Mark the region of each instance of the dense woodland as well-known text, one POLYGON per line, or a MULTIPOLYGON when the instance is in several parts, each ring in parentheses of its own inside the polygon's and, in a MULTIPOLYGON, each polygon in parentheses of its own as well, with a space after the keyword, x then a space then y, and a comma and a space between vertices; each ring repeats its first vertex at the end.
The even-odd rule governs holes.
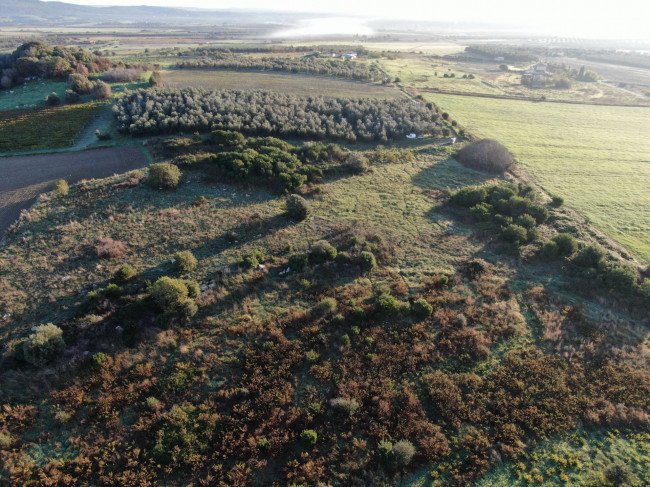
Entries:
POLYGON ((340 139, 349 141, 364 140, 384 141, 402 137, 411 132, 436 135, 440 132, 440 118, 433 105, 401 100, 349 99, 314 97, 301 97, 293 95, 259 91, 240 91, 236 90, 212 91, 187 88, 178 90, 153 89, 128 92, 117 100, 113 110, 121 131, 136 135, 167 134, 182 132, 204 132, 219 129, 236 130, 250 134, 291 136, 305 138, 340 139))
POLYGON ((231 53, 216 53, 208 57, 178 61, 177 68, 202 68, 225 69, 275 71, 294 73, 307 73, 317 75, 330 76, 369 81, 387 80, 387 76, 375 65, 342 59, 321 58, 315 55, 307 55, 299 57, 260 57, 244 56, 231 53))
POLYGON ((74 73, 83 75, 105 71, 111 66, 111 61, 83 49, 74 49, 57 46, 51 46, 42 42, 33 41, 23 44, 10 54, 0 55, 0 88, 8 89, 15 85, 21 84, 28 78, 36 77, 41 78, 65 78, 74 73))
POLYGON ((505 62, 528 62, 537 61, 541 53, 539 49, 530 49, 517 46, 501 45, 489 44, 491 45, 471 45, 466 47, 464 51, 486 57, 491 59, 495 57, 504 57, 505 62))

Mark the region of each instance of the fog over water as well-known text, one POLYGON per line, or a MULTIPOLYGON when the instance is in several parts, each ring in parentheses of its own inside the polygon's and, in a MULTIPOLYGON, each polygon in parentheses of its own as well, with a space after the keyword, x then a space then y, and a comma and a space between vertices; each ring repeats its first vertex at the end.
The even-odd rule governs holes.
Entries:
POLYGON ((307 19, 301 20, 297 26, 275 32, 271 37, 280 38, 295 38, 318 37, 333 35, 347 35, 351 36, 356 35, 372 35, 373 29, 368 26, 366 20, 352 17, 321 17, 323 18, 307 19))

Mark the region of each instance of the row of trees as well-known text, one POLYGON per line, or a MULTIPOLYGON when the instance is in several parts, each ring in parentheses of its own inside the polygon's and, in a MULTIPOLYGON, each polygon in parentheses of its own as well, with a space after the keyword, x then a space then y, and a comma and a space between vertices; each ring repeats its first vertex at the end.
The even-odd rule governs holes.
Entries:
POLYGON ((220 52, 208 57, 204 57, 197 59, 184 60, 177 63, 178 68, 203 68, 274 71, 297 73, 306 73, 318 75, 331 76, 362 80, 370 80, 377 81, 387 79, 386 75, 375 65, 340 59, 322 58, 312 55, 296 57, 254 57, 220 52))
POLYGON ((74 73, 85 75, 104 71, 112 66, 110 61, 83 49, 75 49, 58 46, 51 46, 42 42, 33 41, 23 44, 10 54, 0 55, 0 88, 8 89, 15 85, 24 83, 25 79, 34 77, 45 78, 65 78, 74 73))
POLYGON ((413 132, 437 135, 442 131, 439 115, 431 106, 402 100, 351 99, 316 97, 301 97, 294 95, 260 91, 241 91, 235 90, 211 91, 189 88, 175 90, 153 89, 127 92, 116 101, 113 111, 118 121, 120 131, 134 135, 163 134, 200 131, 205 132, 219 129, 234 130, 250 134, 279 135, 307 138, 380 141, 398 138, 413 132))

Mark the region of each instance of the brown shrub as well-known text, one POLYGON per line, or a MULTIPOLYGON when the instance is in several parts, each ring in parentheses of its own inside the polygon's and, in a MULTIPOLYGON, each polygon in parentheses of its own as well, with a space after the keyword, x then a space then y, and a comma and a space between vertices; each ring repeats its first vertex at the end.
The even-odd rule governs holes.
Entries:
POLYGON ((126 245, 122 241, 115 240, 109 237, 102 237, 97 240, 95 246, 95 252, 98 258, 117 258, 121 257, 126 254, 127 249, 126 245))
POLYGON ((484 139, 467 145, 456 154, 457 160, 461 163, 476 170, 497 173, 503 173, 509 169, 515 162, 514 158, 507 148, 497 141, 489 139, 484 139))

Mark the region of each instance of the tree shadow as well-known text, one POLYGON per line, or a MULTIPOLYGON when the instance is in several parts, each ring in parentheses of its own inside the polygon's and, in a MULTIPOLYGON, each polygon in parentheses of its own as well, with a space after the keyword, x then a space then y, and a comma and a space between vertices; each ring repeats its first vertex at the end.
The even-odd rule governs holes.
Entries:
POLYGON ((495 179, 494 175, 489 174, 473 170, 464 166, 459 163, 451 156, 442 161, 433 163, 411 178, 413 185, 426 190, 432 190, 457 189, 466 186, 482 184, 490 180, 495 179))

